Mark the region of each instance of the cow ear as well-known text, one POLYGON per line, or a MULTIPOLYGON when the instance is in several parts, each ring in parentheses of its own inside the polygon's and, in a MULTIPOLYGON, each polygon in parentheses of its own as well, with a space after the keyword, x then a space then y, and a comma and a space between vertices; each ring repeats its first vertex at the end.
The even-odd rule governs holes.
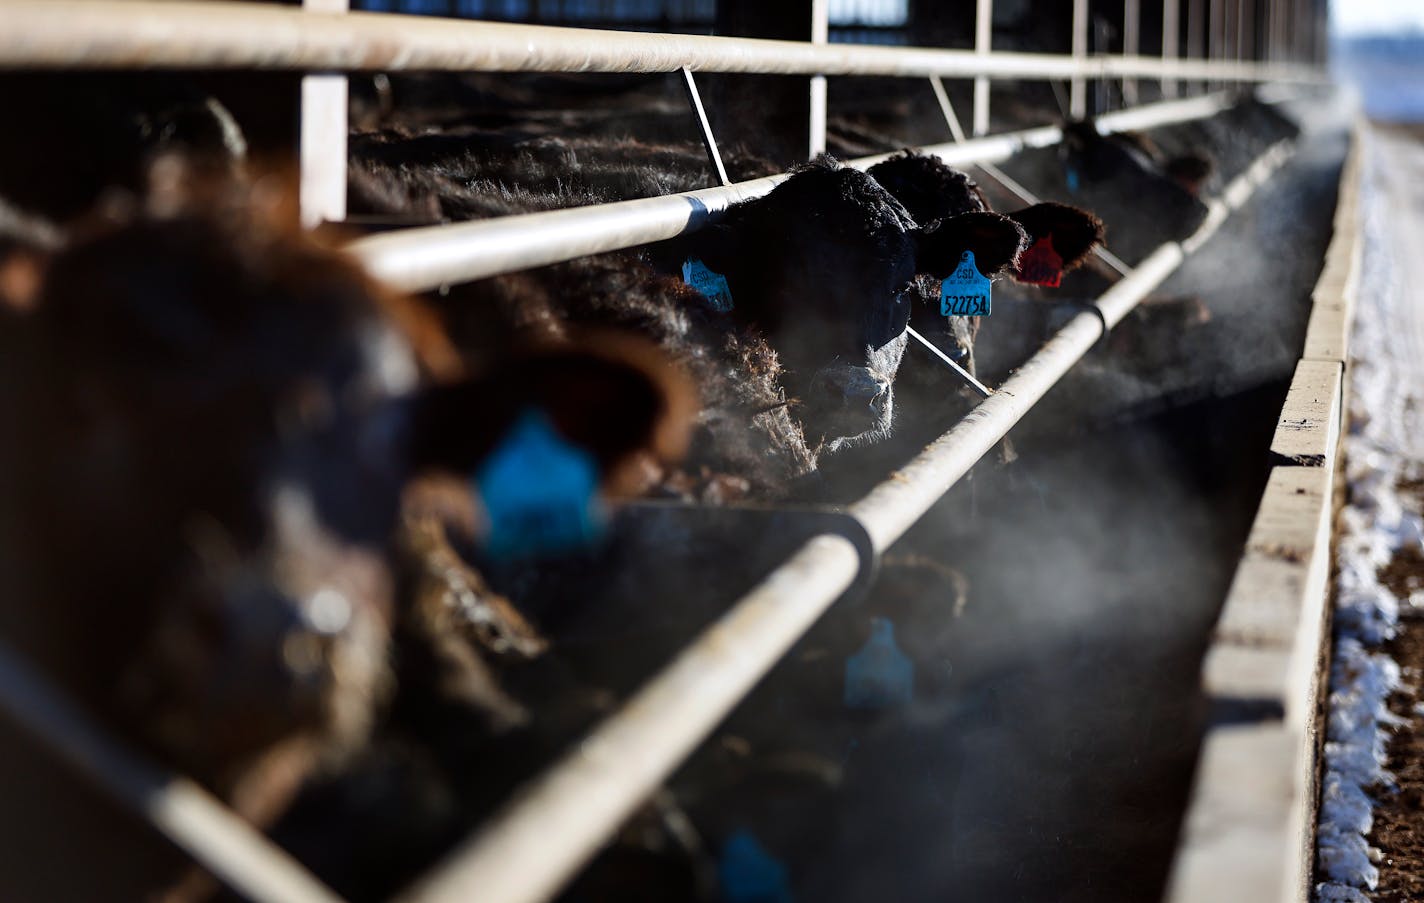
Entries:
POLYGON ((1199 195, 1201 188, 1215 172, 1215 162, 1210 156, 1202 152, 1192 152, 1173 157, 1165 162, 1163 169, 1165 174, 1193 195, 1199 195))
POLYGON ((42 284, 45 261, 41 254, 27 249, 15 249, 8 252, 0 247, 0 311, 22 314, 30 312, 36 305, 42 284))
POLYGON ((1025 232, 1014 220, 996 213, 976 212, 947 217, 916 232, 917 271, 943 279, 955 270, 964 251, 973 251, 977 268, 986 276, 993 277, 1006 267, 1015 263, 1026 239, 1025 232))
POLYGON ((1020 224, 1028 235, 1029 249, 1022 257, 1013 275, 1016 280, 1031 284, 1057 286, 1061 275, 1079 266, 1103 239, 1104 226, 1096 216, 1079 208, 1052 202, 1045 202, 1011 213, 1010 217, 1020 224))
POLYGON ((735 269, 744 254, 740 230, 728 224, 718 224, 706 227, 693 234, 685 246, 684 257, 699 259, 712 271, 725 275, 735 269))
POLYGON ((601 335, 565 345, 536 349, 515 355, 471 378, 426 389, 412 404, 409 435, 411 467, 415 470, 444 470, 467 474, 473 471, 528 411, 545 417, 562 439, 589 455, 597 465, 601 487, 614 494, 635 488, 636 465, 647 456, 670 463, 684 455, 699 405, 689 379, 658 348, 626 336, 601 335))

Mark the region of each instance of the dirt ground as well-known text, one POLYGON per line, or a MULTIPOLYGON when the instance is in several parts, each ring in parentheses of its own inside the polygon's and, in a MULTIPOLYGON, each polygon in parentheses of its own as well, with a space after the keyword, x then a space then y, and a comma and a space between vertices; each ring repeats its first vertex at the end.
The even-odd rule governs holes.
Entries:
MULTIPOLYGON (((1404 690, 1390 699, 1390 709, 1408 723, 1399 729, 1389 744, 1387 768, 1397 777, 1398 793, 1378 795, 1374 829, 1368 841, 1383 854, 1379 864, 1380 884, 1372 896, 1375 903, 1411 903, 1424 899, 1424 611, 1407 605, 1402 607, 1400 633, 1383 650, 1402 666, 1404 690)), ((1424 554, 1412 549, 1397 555, 1380 573, 1380 579, 1398 598, 1405 599, 1424 588, 1424 554)), ((1424 485, 1400 486, 1403 496, 1418 505, 1424 485)))

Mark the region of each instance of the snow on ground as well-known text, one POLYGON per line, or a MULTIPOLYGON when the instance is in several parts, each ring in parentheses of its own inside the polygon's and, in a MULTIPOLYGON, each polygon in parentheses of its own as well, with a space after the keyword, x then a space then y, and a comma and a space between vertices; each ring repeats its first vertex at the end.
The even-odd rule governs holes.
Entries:
POLYGON ((1424 190, 1416 177, 1424 167, 1424 148, 1400 135, 1371 131, 1366 136, 1361 204, 1365 256, 1353 337, 1348 432, 1343 441, 1350 498, 1340 520, 1334 662, 1332 666, 1317 854, 1319 873, 1325 880, 1316 887, 1317 903, 1367 901, 1378 880, 1378 854, 1365 840, 1372 826, 1373 794, 1388 793, 1394 780, 1384 767, 1389 731, 1401 721, 1385 707, 1389 694, 1401 685, 1400 667, 1386 655, 1371 650, 1395 634, 1402 604, 1378 579, 1378 572, 1399 550, 1424 540, 1424 525, 1418 513, 1407 510, 1398 493, 1400 481, 1417 477, 1424 455, 1424 315, 1416 287, 1423 283, 1424 190))

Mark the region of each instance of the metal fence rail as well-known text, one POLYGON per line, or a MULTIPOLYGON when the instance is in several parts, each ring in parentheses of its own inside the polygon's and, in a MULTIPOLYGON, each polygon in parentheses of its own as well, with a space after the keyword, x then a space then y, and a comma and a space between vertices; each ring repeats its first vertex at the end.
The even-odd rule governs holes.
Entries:
MULTIPOLYGON (((657 197, 447 225, 398 230, 358 239, 349 247, 375 275, 407 291, 421 291, 573 259, 585 255, 615 251, 671 238, 698 228, 732 204, 765 195, 787 177, 780 175, 714 188, 657 197)), ((955 166, 1003 161, 1024 149, 1051 147, 1063 139, 1060 126, 1047 126, 994 136, 919 148, 955 166)), ((1099 117, 1095 123, 1102 134, 1206 118, 1228 107, 1234 99, 1225 92, 1186 100, 1165 102, 1099 117)), ((891 156, 886 154, 845 161, 851 166, 865 170, 891 156)))
POLYGON ((324 70, 656 73, 688 68, 700 72, 800 75, 919 76, 1010 78, 1144 78, 1211 79, 1218 82, 1321 81, 1319 69, 1294 63, 1252 63, 1216 60, 1179 60, 1111 55, 1097 57, 906 48, 625 32, 358 13, 326 13, 244 3, 144 2, 113 3, 102 0, 14 0, 0 5, 0 66, 115 68, 147 67, 324 70))
MULTIPOLYGON (((812 539, 742 599, 562 760, 520 793, 500 816, 400 899, 409 903, 454 903, 482 898, 510 903, 537 903, 555 894, 618 825, 636 809, 855 579, 860 558, 853 545, 841 536, 827 535, 812 539)), ((999 389, 915 459, 847 510, 865 527, 879 553, 896 541, 1023 417, 1095 343, 1211 236, 1291 155, 1289 143, 1274 145, 1228 186, 1199 230, 1184 241, 1165 243, 1096 301, 1097 312, 1078 313, 999 389)))
MULTIPOLYGON (((1121 54, 1089 56, 1081 45, 1068 55, 993 52, 988 28, 979 27, 974 52, 605 31, 332 11, 342 0, 308 0, 308 10, 244 3, 71 0, 0 0, 0 69, 252 69, 303 71, 670 72, 678 71, 824 76, 882 76, 975 78, 974 140, 922 148, 954 165, 1000 161, 1026 148, 1051 147, 1064 137, 1057 124, 988 137, 988 83, 995 79, 1063 79, 1071 81, 1074 113, 1083 113, 1082 88, 1090 79, 1160 79, 1166 96, 1201 82, 1277 85, 1322 82, 1319 69, 1272 53, 1272 60, 1180 59, 1176 0, 1164 0, 1163 56, 1140 57, 1126 40, 1121 54)), ((828 535, 807 542, 559 763, 519 794, 506 810, 403 896, 410 901, 481 900, 534 903, 552 896, 858 576, 859 555, 846 539, 828 535)), ((349 247, 373 273, 400 288, 419 291, 666 239, 697 228, 734 202, 766 195, 786 176, 782 175, 677 195, 381 234, 356 241, 349 247)), ((1206 240, 1285 159, 1285 148, 1276 146, 1229 186, 1194 237, 1160 247, 1097 301, 1098 311, 1075 316, 1003 386, 896 475, 850 508, 880 552, 901 536, 1113 326, 1206 240)), ((1231 96, 1220 93, 1110 113, 1095 119, 1101 133, 1152 127, 1211 116, 1231 104, 1231 96)), ((228 856, 219 832, 150 810, 147 815, 213 869, 262 856, 263 838, 252 833, 228 856)), ((343 211, 344 160, 331 150, 311 155, 326 191, 314 193, 312 211, 343 211)), ((241 891, 282 896, 277 884, 260 893, 228 874, 241 891)), ((1274 18, 1277 52, 1291 34, 1274 18)), ((1085 22, 1087 3, 1075 4, 1075 34, 1085 22)), ((988 23, 993 2, 979 0, 979 15, 988 23)), ((850 161, 864 170, 883 155, 850 161)), ((1188 56, 1197 21, 1188 14, 1188 56)), ((319 885, 305 885, 311 899, 326 894, 319 885)))

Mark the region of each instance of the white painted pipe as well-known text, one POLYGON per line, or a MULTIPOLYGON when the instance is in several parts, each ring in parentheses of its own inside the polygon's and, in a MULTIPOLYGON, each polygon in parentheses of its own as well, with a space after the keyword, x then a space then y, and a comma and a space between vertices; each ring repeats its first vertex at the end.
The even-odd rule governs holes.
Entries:
MULTIPOLYGON (((976 137, 986 135, 990 129, 990 80, 986 77, 981 76, 975 78, 973 85, 972 126, 973 133, 976 137)), ((975 34, 975 53, 987 56, 992 50, 993 0, 977 0, 976 7, 975 34)))
MULTIPOLYGON (((445 225, 398 230, 364 237, 353 242, 348 248, 378 277, 406 291, 422 291, 667 239, 701 227, 714 214, 739 201, 764 196, 786 177, 782 175, 667 196, 445 225)), ((1061 141, 1061 130, 1056 125, 920 149, 954 166, 999 162, 1025 149, 1051 146, 1061 141)), ((1102 116, 1096 121, 1101 132, 1143 129, 1210 116, 1230 105, 1230 96, 1224 94, 1156 104, 1102 116)), ((848 165, 864 170, 893 155, 883 154, 848 161, 848 165)))
MULTIPOLYGON (((1122 46, 1122 55, 1129 58, 1137 56, 1139 52, 1141 24, 1140 0, 1124 0, 1124 12, 1122 46)), ((1123 82, 1123 104, 1130 107, 1138 104, 1138 86, 1135 79, 1125 78, 1123 82)))
POLYGON ((0 642, 0 709, 65 763, 151 825, 231 889, 258 903, 339 903, 339 898, 282 850, 191 780, 165 774, 148 762, 112 741, 83 713, 4 644, 0 642))
MULTIPOLYGON (((1075 59, 1059 55, 962 51, 597 30, 371 13, 330 14, 256 3, 143 0, 119 3, 107 0, 8 0, 0 4, 0 67, 147 68, 410 71, 674 72, 684 67, 700 72, 806 75, 850 75, 1033 78, 1104 77, 1109 71, 1149 78, 1165 77, 1174 71, 1158 58, 1075 59)), ((1320 81, 1320 70, 1307 66, 1237 66, 1214 71, 1213 78, 1225 81, 1320 81)))
POLYGON ((1076 62, 1080 64, 1079 71, 1074 73, 1070 86, 1070 118, 1079 119, 1086 117, 1086 81, 1080 67, 1088 63, 1089 0, 1073 0, 1071 34, 1071 55, 1076 62))
MULTIPOLYGON (((828 109, 826 76, 817 74, 811 78, 809 86, 809 113, 808 160, 825 152, 828 109)), ((829 44, 829 0, 811 0, 811 43, 816 46, 829 44)))
MULTIPOLYGON (((1174 61, 1179 58, 1179 35, 1180 15, 1179 0, 1163 0, 1162 45, 1162 56, 1164 63, 1174 61)), ((1165 99, 1177 97, 1178 87, 1177 79, 1167 78, 1162 80, 1162 92, 1165 99)))
MULTIPOLYGON (((413 228, 371 235, 354 241, 348 248, 374 275, 406 291, 421 291, 667 239, 701 227, 712 215, 737 202, 763 196, 787 177, 780 175, 720 187, 658 197, 446 225, 413 228)), ((1061 140, 1061 129, 1045 127, 975 141, 923 148, 953 164, 1005 159, 1026 148, 1051 146, 1061 140)), ((886 153, 849 162, 862 170, 891 156, 886 153)))
MULTIPOLYGON (((301 221, 304 227, 312 228, 324 221, 340 222, 346 219, 348 113, 349 109, 347 75, 329 74, 308 74, 302 78, 299 150, 300 184, 299 201, 301 221)), ((349 9, 349 0, 304 0, 304 8, 310 12, 343 13, 349 9)))
MULTIPOLYGON (((474 899, 516 903, 539 903, 550 898, 660 784, 855 579, 859 558, 854 546, 842 537, 826 535, 808 541, 646 684, 619 712, 607 719, 565 757, 528 786, 482 830, 399 898, 405 903, 463 903, 474 899)), ((898 539, 1038 402, 1103 335, 1104 323, 1114 325, 1219 228, 1223 217, 1211 217, 1187 242, 1164 244, 1097 300, 1102 319, 1090 311, 1077 315, 991 396, 906 466, 848 510, 864 524, 878 552, 898 539)), ((1212 206, 1221 212, 1238 208, 1289 156, 1288 142, 1269 149, 1212 206)))

